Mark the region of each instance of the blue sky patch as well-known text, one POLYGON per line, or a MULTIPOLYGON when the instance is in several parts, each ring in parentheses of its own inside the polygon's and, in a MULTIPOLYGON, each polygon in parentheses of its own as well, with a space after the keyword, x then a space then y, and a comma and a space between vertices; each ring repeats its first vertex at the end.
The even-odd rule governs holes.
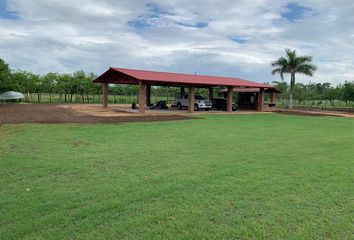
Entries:
POLYGON ((16 12, 10 11, 7 9, 7 1, 5 0, 0 0, 0 18, 5 19, 20 19, 16 12))
POLYGON ((198 22, 194 24, 187 23, 183 23, 180 22, 176 23, 176 24, 187 27, 198 28, 204 28, 208 26, 208 22, 198 22))
POLYGON ((232 35, 233 36, 229 36, 229 39, 232 41, 236 42, 240 44, 245 44, 247 40, 246 38, 240 36, 232 35))
POLYGON ((157 4, 153 3, 148 3, 147 5, 146 3, 147 13, 142 15, 141 15, 134 19, 128 22, 129 25, 135 28, 139 29, 152 27, 155 25, 157 25, 160 18, 165 15, 172 15, 174 14, 161 7, 157 4))
POLYGON ((199 28, 199 29, 207 27, 210 24, 206 21, 199 21, 190 23, 182 22, 175 22, 172 20, 167 18, 166 16, 171 16, 175 15, 173 12, 166 9, 155 3, 150 3, 145 5, 146 7, 146 13, 141 15, 134 19, 128 22, 129 25, 137 29, 141 29, 159 26, 169 26, 178 25, 186 27, 195 28, 199 28))
POLYGON ((147 28, 152 26, 153 25, 151 19, 145 18, 141 16, 128 22, 129 25, 136 28, 147 28))
POLYGON ((313 10, 312 8, 306 7, 294 2, 292 2, 287 4, 285 10, 281 13, 282 17, 286 19, 291 22, 292 22, 300 20, 307 15, 311 15, 313 14, 313 10))

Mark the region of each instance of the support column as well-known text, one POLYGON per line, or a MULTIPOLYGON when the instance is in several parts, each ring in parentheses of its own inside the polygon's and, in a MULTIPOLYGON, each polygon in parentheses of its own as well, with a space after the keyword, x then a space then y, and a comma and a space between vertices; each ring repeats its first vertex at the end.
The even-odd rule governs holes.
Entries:
POLYGON ((108 84, 109 83, 106 82, 102 83, 102 100, 103 108, 107 108, 108 106, 108 84))
POLYGON ((180 98, 184 98, 183 97, 185 94, 185 88, 184 87, 180 87, 180 98))
POLYGON ((271 103, 275 103, 276 101, 276 92, 274 91, 272 91, 270 97, 270 101, 271 103))
POLYGON ((233 92, 233 87, 231 86, 228 87, 227 96, 227 112, 232 112, 232 108, 233 92))
POLYGON ((146 86, 146 104, 148 107, 151 103, 151 86, 152 85, 148 84, 146 86))
POLYGON ((212 100, 213 98, 213 88, 209 88, 209 100, 212 100))
POLYGON ((257 111, 262 111, 260 112, 264 111, 264 88, 260 88, 260 90, 257 97, 257 111))
POLYGON ((189 103, 188 108, 189 112, 192 113, 194 112, 195 96, 195 87, 189 87, 189 94, 188 99, 189 103))
POLYGON ((146 88, 147 90, 146 86, 146 83, 142 81, 140 81, 139 86, 139 113, 145 113, 146 99, 146 88))

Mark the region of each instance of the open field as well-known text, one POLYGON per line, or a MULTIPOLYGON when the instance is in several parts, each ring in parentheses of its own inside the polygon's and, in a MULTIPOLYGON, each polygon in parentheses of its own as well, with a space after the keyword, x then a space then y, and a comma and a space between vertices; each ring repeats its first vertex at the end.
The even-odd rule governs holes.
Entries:
POLYGON ((354 122, 352 118, 295 116, 276 114, 235 115, 204 115, 199 119, 176 121, 113 124, 3 124, 0 129, 0 239, 350 239, 352 235, 353 205, 353 186, 354 122))

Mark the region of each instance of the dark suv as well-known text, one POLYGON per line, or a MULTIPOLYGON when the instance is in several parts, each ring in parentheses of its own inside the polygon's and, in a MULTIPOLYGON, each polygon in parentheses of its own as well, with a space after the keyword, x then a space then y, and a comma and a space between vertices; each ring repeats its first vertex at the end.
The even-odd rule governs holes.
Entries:
MULTIPOLYGON (((212 101, 212 107, 213 109, 222 110, 226 111, 227 109, 227 99, 225 98, 213 98, 212 101)), ((232 110, 235 111, 236 111, 238 107, 236 103, 232 102, 232 110)))

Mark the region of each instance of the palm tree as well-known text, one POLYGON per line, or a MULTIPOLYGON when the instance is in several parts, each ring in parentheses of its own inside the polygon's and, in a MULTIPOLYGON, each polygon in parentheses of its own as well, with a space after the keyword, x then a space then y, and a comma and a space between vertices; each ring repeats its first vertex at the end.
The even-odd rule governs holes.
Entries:
POLYGON ((316 66, 311 64, 312 58, 311 56, 297 56, 295 50, 285 49, 286 55, 285 57, 281 57, 277 60, 271 63, 271 67, 276 67, 272 72, 273 76, 274 74, 279 73, 283 81, 284 79, 283 73, 289 73, 291 76, 289 94, 289 102, 288 107, 291 108, 293 107, 293 94, 295 82, 295 74, 298 73, 304 74, 308 76, 313 76, 314 72, 317 68, 316 66))

